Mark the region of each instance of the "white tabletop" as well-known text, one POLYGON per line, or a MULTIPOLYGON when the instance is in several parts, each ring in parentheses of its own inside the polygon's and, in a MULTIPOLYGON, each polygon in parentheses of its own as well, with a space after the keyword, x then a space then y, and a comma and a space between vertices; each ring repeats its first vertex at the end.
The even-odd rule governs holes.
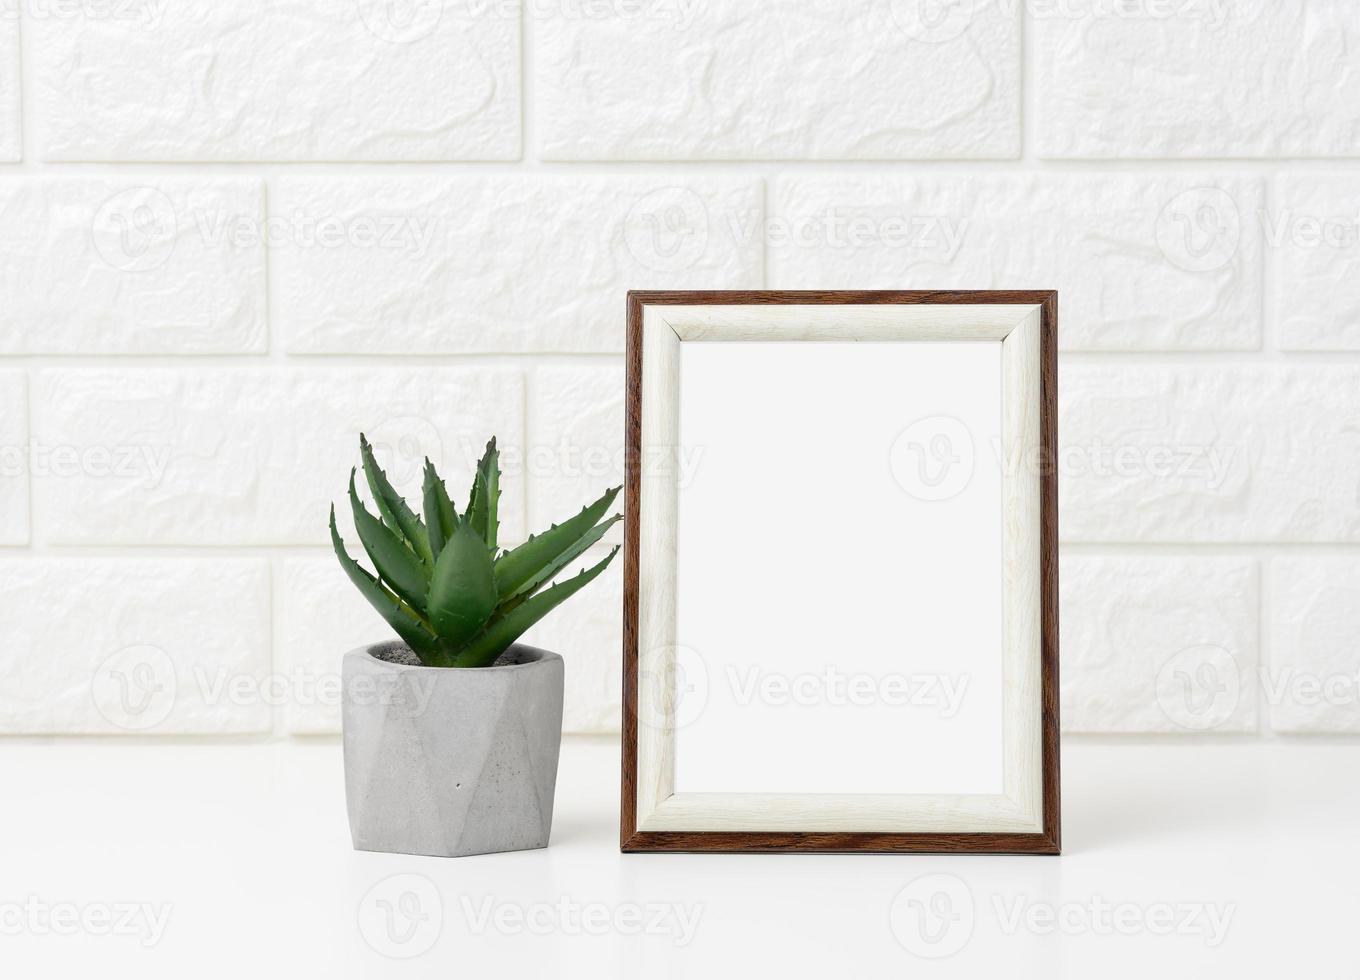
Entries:
POLYGON ((618 770, 616 740, 575 738, 564 745, 552 846, 543 850, 448 860, 354 852, 348 842, 338 741, 169 744, 88 740, 14 740, 0 746, 5 781, 0 820, 0 961, 7 976, 169 977, 579 977, 643 976, 725 978, 753 968, 763 977, 900 977, 927 966, 933 975, 1032 977, 1354 976, 1360 911, 1360 746, 1305 741, 1067 743, 1064 748, 1064 855, 1060 857, 817 855, 621 855, 617 849, 618 770))

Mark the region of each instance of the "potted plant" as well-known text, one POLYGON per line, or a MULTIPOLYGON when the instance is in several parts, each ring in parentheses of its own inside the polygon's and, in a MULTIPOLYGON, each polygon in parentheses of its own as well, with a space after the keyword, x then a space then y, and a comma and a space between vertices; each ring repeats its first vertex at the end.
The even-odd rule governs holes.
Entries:
POLYGON ((343 662, 343 742, 348 815, 355 849, 449 856, 544 847, 549 839, 561 732, 564 663, 559 655, 514 642, 523 632, 604 571, 619 549, 575 576, 553 583, 554 577, 588 550, 620 516, 604 517, 621 488, 614 488, 576 515, 511 549, 498 551, 499 457, 493 437, 477 467, 466 508, 460 516, 434 466, 426 459, 420 513, 408 506, 377 464, 370 444, 360 435, 361 461, 377 516, 367 510, 357 494, 352 469, 348 494, 357 533, 376 575, 349 557, 330 508, 330 531, 334 550, 351 581, 392 627, 400 640, 367 645, 346 653, 343 662))

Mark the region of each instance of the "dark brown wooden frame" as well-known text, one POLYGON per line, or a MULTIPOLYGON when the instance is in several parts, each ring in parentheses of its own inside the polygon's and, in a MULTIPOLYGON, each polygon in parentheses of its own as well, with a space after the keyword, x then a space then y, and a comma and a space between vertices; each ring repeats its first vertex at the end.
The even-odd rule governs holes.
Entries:
POLYGON ((1060 764, 1059 723, 1057 485, 1056 479, 1057 291, 760 291, 630 291, 627 296, 626 414, 626 476, 622 766, 620 842, 622 852, 960 852, 1060 854, 1060 764), (1041 431, 1042 437, 1040 562, 1042 585, 1041 609, 1042 757, 1043 831, 1038 833, 731 832, 703 831, 639 831, 636 826, 640 466, 642 403, 643 305, 721 305, 827 304, 1012 304, 1041 306, 1041 431))

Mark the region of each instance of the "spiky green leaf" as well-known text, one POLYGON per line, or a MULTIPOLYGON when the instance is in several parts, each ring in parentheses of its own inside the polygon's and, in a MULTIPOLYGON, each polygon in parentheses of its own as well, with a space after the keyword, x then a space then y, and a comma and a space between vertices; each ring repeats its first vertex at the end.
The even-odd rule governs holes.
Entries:
POLYGON ((592 528, 535 573, 509 597, 502 597, 502 602, 530 595, 546 583, 561 570, 586 552, 588 548, 597 543, 612 526, 622 519, 622 515, 615 515, 592 528))
POLYGON ((469 493, 468 504, 463 514, 462 523, 468 527, 484 539, 486 515, 482 474, 479 470, 474 473, 472 486, 469 493))
POLYGON ((419 611, 424 611, 430 570, 400 538, 380 520, 365 509, 356 492, 355 471, 351 470, 349 493, 356 531, 381 580, 406 602, 419 611))
POLYGON ((428 457, 425 461, 423 495, 423 507, 431 554, 436 559, 457 525, 457 516, 444 484, 428 457))
POLYGON ((348 555, 336 526, 334 507, 332 506, 330 516, 330 533, 334 551, 349 579, 372 606, 388 623, 402 640, 406 642, 423 662, 428 663, 438 657, 434 636, 416 617, 416 613, 403 603, 348 555))
POLYGON ((598 576, 617 554, 617 546, 601 562, 573 577, 529 598, 504 615, 493 619, 482 632, 461 649, 453 659, 453 667, 482 667, 493 663, 500 654, 521 635, 558 605, 598 576))
POLYGON ((621 488, 614 488, 607 491, 600 499, 584 508, 580 513, 536 536, 532 536, 523 544, 501 556, 496 562, 495 568, 497 589, 500 596, 506 598, 514 595, 539 572, 550 564, 593 528, 611 505, 621 488))
POLYGON ((365 436, 360 433, 360 444, 363 467, 368 485, 380 514, 389 528, 396 532, 423 562, 431 565, 433 558, 425 529, 420 519, 395 490, 378 464, 371 447, 365 436))
POLYGON ((493 436, 488 443, 482 459, 477 466, 482 476, 485 504, 485 528, 482 536, 492 557, 496 553, 499 527, 498 510, 500 494, 500 482, 499 455, 496 445, 496 441, 493 436))
POLYGON ((444 546, 436 563, 429 591, 427 613, 444 648, 457 649, 481 631, 494 611, 497 599, 491 558, 481 538, 465 523, 460 523, 444 546))
POLYGON ((478 462, 469 496, 469 501, 464 518, 485 541, 489 551, 494 555, 497 546, 498 528, 498 507, 500 492, 499 455, 494 436, 488 443, 482 458, 478 462))

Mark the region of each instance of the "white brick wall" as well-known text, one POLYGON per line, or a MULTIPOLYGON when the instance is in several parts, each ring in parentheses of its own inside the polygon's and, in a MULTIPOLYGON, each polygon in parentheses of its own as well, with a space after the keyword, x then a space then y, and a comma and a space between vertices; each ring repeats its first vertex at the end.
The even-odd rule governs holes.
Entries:
POLYGON ((1073 732, 1116 732, 1253 731, 1258 723, 1256 706, 1258 575, 1254 558, 1112 556, 1076 555, 1061 561, 1063 684, 1062 711, 1065 730, 1073 732), (1207 684, 1197 674, 1207 670, 1207 684))
POLYGON ((1040 119, 1037 150, 1048 158, 1342 157, 1360 152, 1360 22, 1348 0, 1184 0, 1105 4, 1029 0, 1035 12, 1032 57, 1036 69, 1040 119))
MULTIPOLYGON (((505 535, 513 539, 568 514, 621 476, 623 292, 630 287, 1055 287, 1061 290, 1063 704, 1067 730, 1082 733, 1360 733, 1360 204, 1360 17, 1349 0, 1184 0, 1114 5, 1073 0, 798 0, 402 1, 138 0, 116 5, 19 1, 0 11, 0 668, 0 732, 274 733, 280 736, 335 732, 338 655, 387 631, 341 577, 325 543, 326 504, 342 497, 357 431, 366 430, 398 483, 412 490, 428 453, 461 489, 488 433, 506 449, 505 535)), ((528 637, 568 656, 567 728, 611 732, 619 722, 620 564, 528 637)))
POLYGON ((21 371, 0 370, 0 451, 4 452, 0 459, 0 545, 23 545, 28 543, 30 534, 28 465, 26 455, 29 427, 26 378, 21 371))
POLYGON ((868 176, 787 176, 777 181, 772 197, 769 278, 774 287, 893 287, 905 282, 952 288, 1013 288, 1027 282, 1044 282, 1061 291, 1062 347, 1069 350, 1245 350, 1259 347, 1261 314, 1260 237, 1253 224, 1243 224, 1232 251, 1205 269, 1181 252, 1174 215, 1202 200, 1224 200, 1254 216, 1262 207, 1260 180, 1223 178, 1216 174, 1119 176, 1045 173, 1041 175, 948 177, 868 176))
POLYGON ((1360 175, 1314 174, 1285 174, 1276 179, 1272 220, 1263 227, 1274 263, 1272 271, 1278 285, 1271 308, 1280 347, 1289 350, 1360 350, 1360 226, 1360 175))
POLYGON ((416 10, 376 0, 317 0, 304 4, 280 4, 272 0, 129 0, 119 4, 30 4, 25 30, 26 55, 34 59, 37 115, 45 136, 40 153, 44 160, 236 161, 287 160, 513 160, 520 154, 520 20, 500 4, 415 4, 416 10))
POLYGON ((53 558, 26 556, 0 559, 0 588, 5 596, 6 615, 0 621, 0 670, 6 679, 0 733, 257 733, 271 730, 271 709, 263 693, 270 668, 268 566, 264 560, 148 558, 133 555, 125 558, 53 558))
POLYGON ((264 184, 260 179, 182 178, 66 178, 14 176, 0 184, 0 248, 6 304, 6 330, 0 340, 0 353, 11 354, 176 354, 261 353, 267 350, 266 264, 262 241, 233 242, 227 231, 238 225, 261 225, 265 219, 264 184))
POLYGON ((758 224, 762 210, 759 179, 691 180, 678 184, 667 178, 571 178, 543 177, 459 178, 369 178, 282 179, 277 196, 279 212, 299 227, 274 253, 280 341, 289 353, 444 353, 621 352, 620 297, 629 288, 739 288, 761 282, 761 245, 758 235, 742 241, 718 226, 718 216, 741 215, 758 224), (649 221, 673 208, 703 231, 682 239, 671 254, 668 241, 656 246, 649 221), (343 228, 342 245, 327 248, 306 237, 308 229, 343 228), (354 232, 366 218, 375 231, 371 239, 355 241, 354 232))
MULTIPOLYGON (((522 451, 524 380, 516 368, 204 367, 195 364, 148 370, 111 363, 106 368, 39 371, 34 390, 34 512, 40 536, 53 544, 233 546, 323 543, 328 503, 343 498, 350 468, 357 462, 357 433, 366 432, 392 480, 414 497, 426 455, 455 489, 467 485, 488 433, 497 432, 510 459, 522 451), (50 450, 51 465, 40 465, 50 450), (75 465, 59 465, 68 455, 75 465)), ((499 515, 508 541, 524 536, 524 481, 509 468, 499 515)))
POLYGON ((687 0, 620 3, 607 0, 595 8, 638 9, 638 16, 569 16, 570 4, 540 4, 534 30, 539 46, 533 53, 540 125, 538 149, 546 160, 1014 158, 1020 151, 1020 22, 1014 4, 975 3, 966 31, 938 30, 909 3, 818 0, 687 0))
POLYGON ((19 30, 17 18, 8 17, 0 20, 0 162, 18 161, 21 157, 21 140, 19 30))

